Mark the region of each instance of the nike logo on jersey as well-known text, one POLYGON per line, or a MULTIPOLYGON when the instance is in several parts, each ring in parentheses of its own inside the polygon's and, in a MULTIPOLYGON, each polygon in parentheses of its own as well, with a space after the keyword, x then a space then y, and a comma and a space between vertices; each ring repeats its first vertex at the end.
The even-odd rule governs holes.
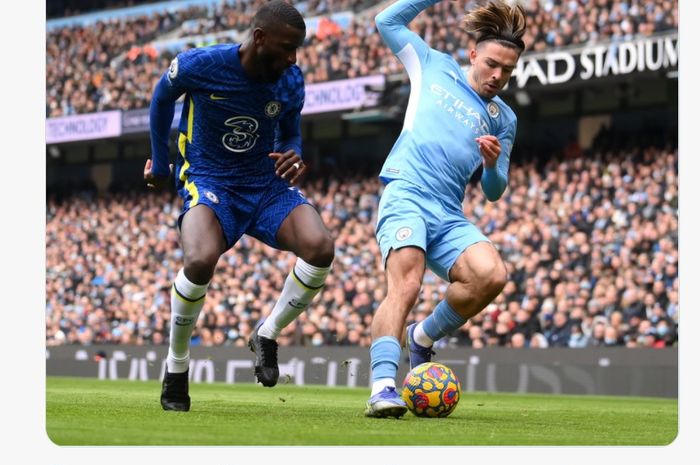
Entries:
POLYGON ((211 94, 210 95, 210 99, 213 100, 225 100, 229 99, 228 97, 218 96, 213 93, 211 94))

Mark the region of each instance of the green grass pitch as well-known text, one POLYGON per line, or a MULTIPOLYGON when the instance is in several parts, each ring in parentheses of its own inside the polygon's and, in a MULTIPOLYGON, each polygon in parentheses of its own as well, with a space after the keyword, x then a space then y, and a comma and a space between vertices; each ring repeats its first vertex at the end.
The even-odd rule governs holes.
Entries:
POLYGON ((401 420, 364 418, 363 411, 369 392, 368 388, 335 388, 312 386, 279 385, 273 389, 251 384, 190 384, 191 412, 165 412, 159 405, 160 382, 112 381, 83 378, 46 377, 46 427, 48 436, 56 445, 118 445, 122 446, 155 445, 219 446, 252 445, 346 445, 464 445, 668 445, 675 439, 678 429, 678 403, 676 399, 554 395, 470 393, 463 392, 459 405, 450 417, 441 419, 417 418, 409 412, 401 420))

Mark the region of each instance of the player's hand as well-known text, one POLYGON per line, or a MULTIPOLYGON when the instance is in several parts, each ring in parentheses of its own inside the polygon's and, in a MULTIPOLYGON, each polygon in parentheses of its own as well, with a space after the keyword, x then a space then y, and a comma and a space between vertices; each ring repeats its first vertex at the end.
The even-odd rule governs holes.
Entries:
POLYGON ((283 179, 288 181, 290 185, 296 185, 306 170, 306 166, 299 155, 294 150, 290 150, 284 153, 270 153, 269 157, 275 160, 275 173, 283 179))
MULTIPOLYGON (((148 158, 146 162, 144 169, 144 180, 148 188, 160 190, 167 186, 168 181, 170 177, 156 176, 152 171, 152 159, 148 158)), ((171 175, 173 170, 173 164, 169 165, 171 175)))
POLYGON ((480 152, 484 160, 484 166, 488 168, 494 168, 501 151, 501 146, 499 141, 494 135, 485 135, 475 139, 479 147, 480 152))

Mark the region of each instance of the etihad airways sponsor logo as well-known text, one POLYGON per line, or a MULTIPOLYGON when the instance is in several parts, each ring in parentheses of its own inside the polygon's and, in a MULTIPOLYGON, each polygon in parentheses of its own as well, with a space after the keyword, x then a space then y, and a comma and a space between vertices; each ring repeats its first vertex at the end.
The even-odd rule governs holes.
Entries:
POLYGON ((457 121, 465 126, 470 128, 478 135, 483 135, 489 133, 489 127, 487 122, 478 110, 469 105, 463 100, 438 84, 432 84, 429 89, 434 97, 435 104, 453 116, 457 121))

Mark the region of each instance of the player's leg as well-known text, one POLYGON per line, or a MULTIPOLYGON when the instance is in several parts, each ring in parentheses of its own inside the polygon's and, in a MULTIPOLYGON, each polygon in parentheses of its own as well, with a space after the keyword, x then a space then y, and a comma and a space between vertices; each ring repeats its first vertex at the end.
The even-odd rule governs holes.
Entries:
MULTIPOLYGON (((285 184, 274 200, 279 215, 271 216, 264 213, 257 220, 252 234, 275 248, 293 252, 297 257, 295 265, 287 277, 280 295, 269 316, 254 329, 249 345, 256 354, 255 370, 258 381, 268 388, 276 385, 279 375, 277 359, 277 338, 282 330, 301 314, 322 289, 326 278, 330 272, 334 254, 334 241, 317 212, 296 189, 290 190, 285 184)), ((276 211, 272 207, 265 211, 276 211)))
POLYGON ((420 291, 426 263, 425 256, 427 229, 422 209, 425 204, 425 193, 418 187, 403 181, 392 181, 386 187, 380 201, 376 234, 385 267, 387 282, 387 295, 375 312, 372 323, 372 343, 370 348, 372 392, 364 415, 372 417, 401 416, 406 412, 407 406, 396 391, 396 379, 401 353, 401 338, 407 316, 415 304, 420 291))
POLYGON ((465 324, 468 319, 482 311, 502 290, 507 278, 506 268, 497 250, 472 224, 467 223, 465 227, 460 227, 450 232, 441 250, 436 253, 431 252, 430 266, 439 274, 446 275, 451 283, 448 287, 445 299, 438 303, 431 315, 420 323, 409 326, 408 330, 412 366, 427 361, 419 356, 418 351, 431 348, 434 342, 465 324), (463 246, 458 244, 467 244, 455 259, 448 258, 463 246))
POLYGON ((261 327, 260 333, 268 337, 276 338, 281 330, 294 320, 299 314, 305 310, 313 299, 322 289, 326 278, 330 271, 332 262, 334 258, 334 241, 315 209, 306 203, 296 207, 285 219, 279 229, 277 239, 281 248, 293 252, 297 257, 295 265, 288 276, 279 299, 270 316, 261 327))
POLYGON ((161 396, 161 405, 165 410, 187 411, 191 405, 188 393, 189 359, 190 340, 200 312, 204 304, 206 293, 220 255, 226 250, 226 242, 221 225, 212 209, 205 205, 201 204, 185 211, 180 223, 181 241, 184 257, 184 266, 178 273, 171 289, 171 314, 169 348, 166 363, 166 369, 161 396))
POLYGON ((479 242, 466 249, 459 257, 450 271, 450 277, 451 283, 447 290, 446 300, 465 321, 479 313, 503 290, 507 280, 507 272, 506 267, 499 253, 491 242, 479 242))
POLYGON ((372 389, 365 413, 366 416, 375 417, 393 416, 398 418, 406 412, 407 407, 396 390, 396 377, 400 361, 401 349, 400 341, 407 316, 417 301, 425 268, 425 255, 422 249, 410 246, 390 251, 386 261, 387 295, 375 312, 371 326, 372 343, 370 349, 372 389))

